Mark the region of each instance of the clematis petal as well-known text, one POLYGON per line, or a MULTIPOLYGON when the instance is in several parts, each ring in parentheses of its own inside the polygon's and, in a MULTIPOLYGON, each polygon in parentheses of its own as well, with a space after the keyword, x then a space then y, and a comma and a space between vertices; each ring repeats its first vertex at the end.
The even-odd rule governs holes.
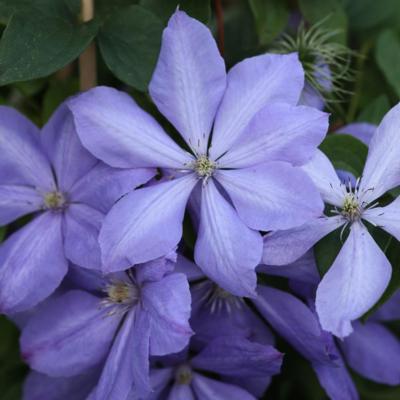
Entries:
POLYGON ((180 254, 178 254, 178 256, 175 268, 175 272, 180 272, 185 274, 189 282, 191 282, 200 279, 205 278, 205 276, 201 269, 193 262, 188 259, 184 256, 180 254))
POLYGON ((400 320, 400 290, 398 289, 385 303, 380 306, 378 310, 375 311, 373 315, 371 315, 371 319, 377 321, 389 321, 400 320))
POLYGON ((337 174, 328 158, 321 151, 317 150, 311 161, 301 167, 310 177, 319 190, 323 199, 326 203, 341 207, 343 204, 345 193, 345 189, 341 183, 337 174))
POLYGON ((25 310, 34 306, 40 301, 49 296, 60 284, 67 271, 67 261, 64 254, 61 228, 62 218, 60 214, 54 214, 50 212, 46 212, 12 235, 0 246, 0 311, 6 313, 13 313, 25 310))
POLYGON ((110 167, 100 162, 72 186, 69 194, 72 201, 77 202, 84 203, 95 209, 106 214, 117 200, 137 187, 146 183, 156 174, 156 170, 148 168, 126 169, 119 169, 110 167))
POLYGON ((398 197, 388 205, 384 207, 377 207, 365 210, 363 213, 362 218, 368 221, 374 225, 378 226, 392 235, 398 240, 400 240, 400 197, 398 197))
POLYGON ((28 186, 12 185, 0 185, 0 226, 5 225, 24 215, 31 213, 40 209, 43 203, 43 199, 36 190, 28 186))
POLYGON ((19 112, 10 107, 0 106, 0 119, 1 123, 0 128, 0 184, 14 184, 31 185, 46 190, 50 190, 54 189, 54 182, 50 165, 40 146, 39 139, 39 132, 36 126, 19 112))
POLYGON ((57 178, 58 187, 64 191, 68 191, 75 182, 89 171, 98 161, 95 157, 88 152, 82 145, 79 139, 75 128, 72 113, 64 102, 54 113, 42 130, 41 135, 41 143, 43 148, 51 162, 57 178))
POLYGON ((258 343, 252 342, 245 338, 237 336, 222 336, 214 339, 197 355, 190 361, 194 368, 211 371, 224 376, 251 377, 262 377, 274 375, 280 372, 283 356, 283 354, 279 352, 273 347, 269 345, 263 345, 258 343))
POLYGON ((211 156, 215 159, 223 155, 234 143, 245 130, 252 118, 265 106, 270 103, 284 103, 296 105, 304 84, 304 73, 296 53, 287 55, 267 54, 246 59, 233 67, 228 73, 227 88, 217 114, 213 132, 212 145, 210 149, 211 156))
POLYGON ((204 400, 227 400, 225 399, 234 400, 256 400, 256 398, 245 390, 238 386, 231 384, 214 380, 215 379, 208 378, 197 373, 194 373, 193 376, 192 386, 197 398, 204 400))
POLYGON ((325 236, 345 223, 341 216, 329 217, 323 216, 303 225, 289 230, 280 230, 264 235, 263 263, 269 265, 287 265, 297 260, 303 255, 316 243, 325 236))
POLYGON ((315 314, 304 303, 294 296, 286 292, 271 287, 261 286, 257 287, 258 295, 253 301, 256 307, 276 332, 280 335, 296 349, 301 354, 310 361, 323 363, 332 365, 336 358, 331 339, 322 330, 315 314))
POLYGON ((400 343, 397 337, 381 324, 373 322, 367 322, 363 324, 357 321, 353 324, 354 329, 353 333, 344 339, 341 345, 344 355, 351 368, 366 378, 376 382, 388 385, 400 385, 400 343))
POLYGON ((226 84, 226 75, 224 61, 220 55, 214 39, 209 29, 204 25, 181 11, 176 11, 170 19, 167 28, 163 31, 162 45, 156 68, 149 86, 150 95, 160 111, 175 127, 196 154, 206 154, 209 136, 216 112, 223 95, 226 84))
POLYGON ((285 265, 260 265, 257 270, 258 271, 263 272, 269 275, 280 276, 288 278, 295 281, 310 284, 315 286, 319 283, 320 279, 320 275, 318 271, 316 263, 314 254, 312 250, 310 250, 297 260, 295 262, 285 265))
POLYGON ((145 398, 151 391, 149 375, 149 341, 150 327, 147 314, 138 309, 129 312, 122 325, 114 342, 106 362, 96 390, 96 400, 102 400, 117 399, 126 400, 135 393, 140 398, 145 398))
POLYGON ((61 377, 55 378, 31 370, 24 383, 23 392, 23 400, 60 400, 64 399, 79 400, 85 400, 88 396, 95 385, 98 377, 98 373, 97 369, 95 369, 83 374, 71 377, 61 377))
POLYGON ((357 122, 346 125, 334 132, 337 134, 348 134, 354 136, 368 146, 377 128, 377 126, 373 124, 369 123, 361 122, 357 122))
POLYGON ((324 205, 317 190, 312 182, 305 173, 285 162, 270 162, 256 166, 243 169, 221 170, 216 174, 216 178, 222 185, 229 195, 240 217, 249 228, 266 231, 292 228, 303 224, 311 219, 319 217, 323 213, 324 205))
POLYGON ((189 321, 191 310, 191 299, 188 281, 184 274, 177 273, 173 273, 158 281, 145 284, 142 288, 142 295, 143 307, 148 313, 150 317, 151 334, 150 339, 150 354, 159 356, 179 352, 188 345, 189 340, 193 333, 189 325, 189 321))
POLYGON ((168 274, 174 271, 175 265, 177 259, 177 255, 175 251, 171 251, 170 253, 165 256, 150 261, 145 263, 135 265, 135 279, 137 283, 141 286, 146 283, 151 282, 156 282, 164 278, 168 274))
POLYGON ((336 352, 339 358, 337 361, 337 365, 329 365, 318 363, 313 363, 312 367, 317 375, 319 381, 321 385, 330 399, 357 400, 360 398, 356 387, 341 357, 339 352, 336 352))
POLYGON ((101 225, 105 215, 90 207, 83 204, 71 204, 68 208, 64 215, 63 225, 65 254, 68 259, 75 264, 84 267, 92 269, 101 269, 101 256, 100 247, 98 243, 98 237, 101 225))
POLYGON ((400 184, 400 176, 398 172, 400 169, 400 158, 398 152, 400 145, 400 138, 398 134, 400 127, 400 104, 398 104, 387 113, 376 130, 370 142, 368 155, 359 189, 364 202, 369 203, 376 199, 389 190, 400 184))
POLYGON ((250 229, 240 220, 232 206, 228 203, 218 191, 213 181, 209 180, 202 191, 201 220, 195 250, 195 260, 205 274, 229 292, 239 296, 253 296, 256 283, 256 277, 255 268, 260 262, 262 250, 262 239, 259 233, 250 229))
POLYGON ((243 168, 270 161, 285 161, 295 165, 300 165, 310 160, 318 146, 325 136, 328 128, 328 114, 319 111, 312 108, 279 103, 280 104, 269 104, 256 114, 233 147, 218 160, 219 166, 230 168, 243 168))
POLYGON ((96 365, 104 359, 108 352, 116 330, 120 322, 121 317, 117 315, 106 315, 106 311, 100 308, 100 299, 86 292, 78 290, 73 290, 47 302, 29 321, 23 330, 20 341, 23 357, 33 369, 54 377, 65 377, 77 375, 96 365))
POLYGON ((109 87, 96 87, 70 100, 68 104, 72 111, 77 132, 84 146, 99 159, 114 167, 124 168, 149 167, 182 168, 184 164, 191 162, 194 158, 181 149, 164 131, 154 118, 141 109, 129 95, 109 87))
POLYGON ((365 227, 360 223, 353 223, 348 237, 332 266, 323 278, 317 289, 316 302, 316 309, 323 329, 328 331, 341 338, 348 336, 352 332, 351 321, 360 317, 372 307, 379 299, 388 285, 391 275, 391 266, 385 255, 372 238, 365 227))
POLYGON ((105 219, 100 233, 99 240, 102 252, 103 267, 105 272, 111 272, 126 269, 133 265, 161 257, 173 250, 180 240, 182 235, 182 223, 187 202, 191 192, 197 182, 196 177, 192 174, 172 181, 165 182, 137 190, 127 195, 115 204, 105 219))
POLYGON ((168 400, 196 400, 193 393, 191 386, 184 384, 175 383, 172 387, 168 397, 168 400))

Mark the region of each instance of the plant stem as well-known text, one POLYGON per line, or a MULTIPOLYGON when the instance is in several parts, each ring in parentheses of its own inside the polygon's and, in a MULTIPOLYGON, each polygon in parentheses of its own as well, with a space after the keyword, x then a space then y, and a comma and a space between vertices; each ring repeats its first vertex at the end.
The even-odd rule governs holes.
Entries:
POLYGON ((224 56, 224 20, 223 13, 222 0, 215 0, 215 8, 217 24, 217 39, 219 50, 222 56, 224 56))
MULTIPOLYGON (((97 82, 96 50, 95 43, 91 43, 85 51, 80 55, 79 60, 80 90, 84 91, 96 86, 97 82)), ((89 21, 93 19, 94 13, 94 0, 81 0, 81 17, 83 22, 89 21)))

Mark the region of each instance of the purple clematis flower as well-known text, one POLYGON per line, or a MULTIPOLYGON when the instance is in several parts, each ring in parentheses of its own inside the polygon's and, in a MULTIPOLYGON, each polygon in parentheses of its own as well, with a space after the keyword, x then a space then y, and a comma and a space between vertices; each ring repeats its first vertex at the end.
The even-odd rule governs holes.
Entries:
POLYGON ((262 258, 262 242, 259 230, 285 229, 303 224, 311 218, 319 216, 323 207, 320 197, 310 179, 297 167, 310 159, 327 131, 328 114, 303 106, 296 106, 304 85, 304 73, 296 55, 263 55, 244 60, 226 74, 224 63, 208 28, 178 10, 171 18, 164 32, 159 60, 150 85, 150 95, 160 111, 176 128, 189 148, 190 153, 178 146, 151 116, 139 108, 130 96, 111 88, 101 87, 93 89, 75 98, 69 103, 78 133, 85 147, 104 162, 116 167, 160 167, 174 172, 174 178, 129 194, 114 206, 105 220, 99 238, 104 263, 110 272, 124 269, 135 263, 145 262, 167 253, 177 245, 182 235, 182 221, 188 200, 194 188, 200 186, 201 208, 195 255, 196 262, 208 276, 226 290, 241 296, 253 296, 256 285, 255 268, 262 258))
MULTIPOLYGON (((333 339, 330 334, 322 330, 315 312, 306 304, 294 295, 272 287, 258 285, 257 289, 258 295, 256 299, 246 300, 223 291, 210 281, 204 280, 204 276, 199 268, 182 256, 178 256, 177 271, 185 271, 191 284, 192 298, 192 311, 191 324, 196 333, 192 340, 192 346, 197 347, 199 342, 204 344, 216 337, 222 337, 234 335, 256 343, 274 345, 274 339, 269 329, 266 325, 249 306, 248 302, 252 303, 276 333, 282 337, 310 362, 323 388, 332 399, 344 399, 354 400, 358 399, 357 392, 333 339)), ((281 275, 301 285, 313 287, 312 296, 314 296, 319 279, 311 253, 291 265, 279 267, 261 266, 257 269, 268 274, 281 275)), ((258 397, 262 396, 270 381, 254 378, 247 378, 239 383, 258 397)))
POLYGON ((193 400, 197 399, 208 400, 256 400, 257 396, 253 394, 251 390, 241 384, 246 381, 262 380, 268 381, 270 376, 279 373, 283 355, 272 347, 252 342, 242 337, 233 335, 214 338, 203 347, 200 351, 194 350, 197 354, 191 357, 187 350, 175 356, 157 360, 157 364, 161 364, 162 368, 154 368, 151 372, 151 379, 154 390, 150 396, 142 398, 134 396, 134 400, 193 400), (219 374, 219 380, 208 377, 210 373, 219 374))
POLYGON ((77 271, 81 289, 70 290, 65 293, 47 301, 29 321, 23 329, 20 341, 23 357, 35 371, 57 378, 71 378, 84 373, 97 366, 101 371, 100 377, 91 395, 95 400, 126 399, 133 395, 146 396, 151 390, 149 378, 149 355, 160 356, 180 351, 186 347, 192 334, 188 321, 190 316, 190 295, 189 286, 185 275, 172 272, 174 264, 169 256, 144 264, 138 265, 128 271, 110 275, 103 278, 94 271, 77 271))
POLYGON ((291 262, 301 256, 319 240, 332 231, 340 227, 350 227, 350 233, 333 264, 322 280, 318 287, 316 299, 316 309, 323 328, 339 337, 345 337, 352 332, 351 321, 360 317, 376 303, 388 285, 391 275, 391 265, 382 251, 373 239, 362 221, 365 220, 376 226, 380 227, 400 240, 400 199, 398 198, 385 207, 378 207, 377 199, 391 189, 400 184, 400 159, 397 149, 400 149, 398 131, 400 127, 400 105, 397 105, 386 115, 376 131, 370 143, 368 156, 362 178, 358 180, 356 187, 347 187, 341 183, 333 167, 327 158, 319 151, 312 161, 302 168, 308 173, 320 190, 325 202, 335 207, 334 211, 337 215, 330 217, 325 216, 297 228, 279 231, 266 235, 264 245, 264 264, 284 265, 291 262))
MULTIPOLYGON (((186 274, 191 285, 192 302, 191 325, 196 334, 192 339, 191 348, 201 349, 208 343, 216 338, 224 336, 238 337, 267 346, 275 346, 275 340, 271 331, 264 322, 250 307, 243 298, 235 296, 221 288, 207 278, 197 266, 183 256, 179 254, 175 270, 186 274)), ((254 395, 261 398, 270 383, 271 377, 264 377, 243 378, 235 377, 235 381, 254 395)))
POLYGON ((71 113, 63 103, 40 132, 28 119, 9 107, 0 107, 0 225, 5 225, 24 215, 36 213, 36 217, 29 223, 9 237, 0 247, 0 312, 13 313, 32 307, 52 293, 60 283, 67 271, 68 259, 81 266, 100 269, 101 265, 100 249, 97 240, 100 227, 105 214, 116 200, 127 192, 149 180, 154 174, 154 170, 148 169, 129 170, 112 168, 93 157, 80 143, 74 129, 71 113))

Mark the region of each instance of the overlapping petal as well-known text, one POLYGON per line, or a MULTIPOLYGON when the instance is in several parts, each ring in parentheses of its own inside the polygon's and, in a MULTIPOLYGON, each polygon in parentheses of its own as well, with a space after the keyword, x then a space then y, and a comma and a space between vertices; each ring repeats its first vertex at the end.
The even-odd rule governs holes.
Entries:
POLYGON ((305 304, 294 296, 285 292, 271 287, 259 286, 257 289, 258 295, 254 302, 259 311, 274 329, 284 338, 300 353, 310 361, 315 362, 332 365, 335 359, 335 352, 332 346, 332 342, 325 332, 322 331, 316 316, 305 304))
POLYGON ((195 153, 200 154, 206 154, 209 136, 216 112, 224 92, 226 83, 225 65, 210 31, 206 26, 181 11, 176 11, 170 19, 167 27, 163 33, 162 45, 156 68, 149 87, 150 94, 154 102, 163 115, 174 125, 195 153))
POLYGON ((145 284, 142 288, 142 300, 144 309, 148 312, 150 319, 151 334, 150 339, 150 351, 151 355, 164 355, 180 351, 188 345, 189 340, 193 333, 190 327, 189 322, 191 307, 191 299, 189 285, 185 275, 178 273, 173 273, 158 281, 145 284))
POLYGON ((76 130, 84 146, 94 155, 111 166, 120 168, 151 167, 182 168, 185 163, 189 163, 193 159, 190 155, 181 149, 164 131, 154 118, 141 109, 128 94, 109 87, 96 87, 70 100, 68 104, 73 113, 76 130))
POLYGON ((279 230, 268 234, 264 236, 263 263, 269 265, 286 265, 295 261, 303 255, 316 243, 326 235, 343 225, 345 222, 341 216, 329 217, 322 216, 321 218, 314 219, 310 222, 295 228, 287 230, 279 230))
POLYGON ((114 399, 128 400, 135 392, 140 393, 144 397, 151 392, 149 374, 149 341, 150 329, 149 320, 147 314, 138 309, 129 312, 124 321, 112 346, 101 375, 96 391, 96 400, 105 400, 114 399))
POLYGON ((192 359, 191 364, 196 368, 211 371, 226 376, 251 377, 263 377, 279 373, 283 358, 283 354, 278 351, 272 346, 259 344, 238 336, 230 336, 229 335, 219 337, 213 340, 197 355, 192 359))
POLYGON ((209 180, 202 191, 201 220, 195 250, 195 260, 205 274, 229 292, 239 296, 253 296, 256 283, 256 276, 255 269, 261 260, 262 246, 262 239, 259 233, 250 229, 241 221, 233 208, 218 191, 213 181, 209 180))
POLYGON ((252 118, 265 106, 269 103, 284 103, 296 105, 304 84, 304 73, 296 53, 286 55, 268 54, 252 57, 238 63, 228 72, 227 88, 216 117, 210 153, 214 159, 223 155, 234 143, 245 130, 252 118))
POLYGON ((294 106, 282 103, 269 104, 256 114, 232 148, 218 160, 220 166, 231 168, 243 168, 271 161, 286 161, 295 165, 300 165, 310 160, 316 149, 323 139, 328 129, 328 114, 319 111, 305 106, 294 106))
POLYGON ((162 256, 173 250, 182 237, 182 223, 187 201, 191 192, 197 181, 193 174, 137 190, 127 195, 115 204, 105 219, 100 233, 99 240, 102 251, 103 265, 105 271, 109 272, 126 269, 132 265, 148 261, 162 256))
POLYGON ((347 336, 352 332, 351 321, 360 317, 372 307, 379 299, 388 285, 391 275, 391 266, 385 255, 372 238, 365 227, 360 223, 352 223, 350 234, 334 262, 318 286, 316 298, 316 308, 322 327, 326 330, 342 338, 347 336))
POLYGON ((312 182, 305 173, 285 162, 270 162, 250 168, 232 170, 219 170, 216 177, 229 195, 240 217, 250 228, 264 231, 282 229, 289 229, 303 224, 311 219, 318 217, 322 214, 324 206, 319 194, 312 182))
POLYGON ((98 241, 98 237, 101 225, 104 218, 104 214, 84 204, 71 204, 66 211, 63 222, 64 243, 65 253, 66 257, 75 264, 84 267, 92 269, 101 269, 101 256, 100 247, 98 241))
POLYGON ((24 310, 32 307, 48 296, 57 288, 67 271, 67 261, 64 254, 62 235, 62 217, 59 213, 46 212, 9 237, 0 248, 0 311, 8 313, 12 313, 24 310))
POLYGON ((68 191, 75 182, 89 171, 89 170, 99 161, 89 153, 82 145, 77 135, 75 128, 72 113, 64 102, 54 113, 42 130, 40 138, 42 146, 53 166, 57 180, 58 188, 64 191, 68 191))
POLYGON ((70 199, 74 202, 84 203, 101 212, 107 213, 115 202, 124 195, 130 192, 137 187, 144 184, 150 180, 157 172, 153 169, 148 168, 126 169, 113 168, 100 162, 72 186, 69 193, 70 199))

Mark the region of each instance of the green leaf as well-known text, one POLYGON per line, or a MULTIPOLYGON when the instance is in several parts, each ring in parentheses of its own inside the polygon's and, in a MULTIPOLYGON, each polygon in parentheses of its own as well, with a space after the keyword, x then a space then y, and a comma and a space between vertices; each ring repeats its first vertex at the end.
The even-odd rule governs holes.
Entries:
POLYGON ((368 151, 367 146, 359 140, 350 135, 344 134, 332 134, 327 136, 320 146, 320 148, 330 160, 336 169, 344 170, 351 173, 356 177, 360 177, 362 174, 368 151))
POLYGON ((400 2, 397 0, 343 0, 344 7, 348 16, 350 23, 350 29, 356 31, 364 31, 394 23, 395 21, 395 10, 400 13, 400 2))
POLYGON ((339 30, 340 32, 336 35, 332 37, 332 41, 333 41, 345 44, 347 40, 347 27, 348 23, 347 16, 343 7, 339 0, 299 0, 299 6, 303 15, 308 22, 312 24, 320 23, 322 21, 321 27, 328 30, 339 30))
POLYGON ((79 83, 77 79, 68 79, 64 81, 56 80, 51 82, 45 94, 43 99, 42 116, 42 122, 45 123, 50 117, 55 110, 64 100, 78 91, 79 91, 79 83))
POLYGON ((24 81, 46 76, 61 68, 79 56, 96 35, 98 25, 93 21, 87 24, 83 24, 73 20, 72 15, 65 14, 65 17, 51 15, 44 11, 40 11, 33 8, 29 11, 19 12, 12 16, 0 42, 0 85, 6 84, 18 81, 24 81))
POLYGON ((388 98, 386 95, 382 95, 377 97, 362 110, 357 119, 358 121, 363 122, 367 122, 375 124, 379 124, 385 114, 389 111, 390 107, 390 103, 388 98))
POLYGON ((3 241, 6 233, 6 227, 0 227, 0 244, 3 241))
POLYGON ((139 0, 111 0, 113 1, 107 0, 95 0, 95 17, 104 20, 119 9, 133 5, 139 3, 139 0))
POLYGON ((141 91, 146 91, 149 82, 156 64, 161 42, 161 38, 163 26, 159 18, 149 11, 142 7, 138 6, 131 6, 115 13, 106 21, 100 32, 99 39, 100 49, 105 62, 109 68, 119 79, 141 91))
POLYGON ((188 15, 201 21, 205 23, 209 21, 211 14, 210 0, 141 0, 140 5, 156 14, 165 24, 170 17, 175 11, 179 7, 180 10, 185 11, 188 15))
POLYGON ((386 79, 395 91, 398 97, 400 97, 400 40, 396 33, 392 30, 386 30, 380 34, 377 41, 375 51, 375 59, 386 79))
POLYGON ((261 45, 267 45, 286 27, 289 16, 289 11, 285 3, 280 0, 249 0, 250 5, 256 24, 259 40, 261 45))

